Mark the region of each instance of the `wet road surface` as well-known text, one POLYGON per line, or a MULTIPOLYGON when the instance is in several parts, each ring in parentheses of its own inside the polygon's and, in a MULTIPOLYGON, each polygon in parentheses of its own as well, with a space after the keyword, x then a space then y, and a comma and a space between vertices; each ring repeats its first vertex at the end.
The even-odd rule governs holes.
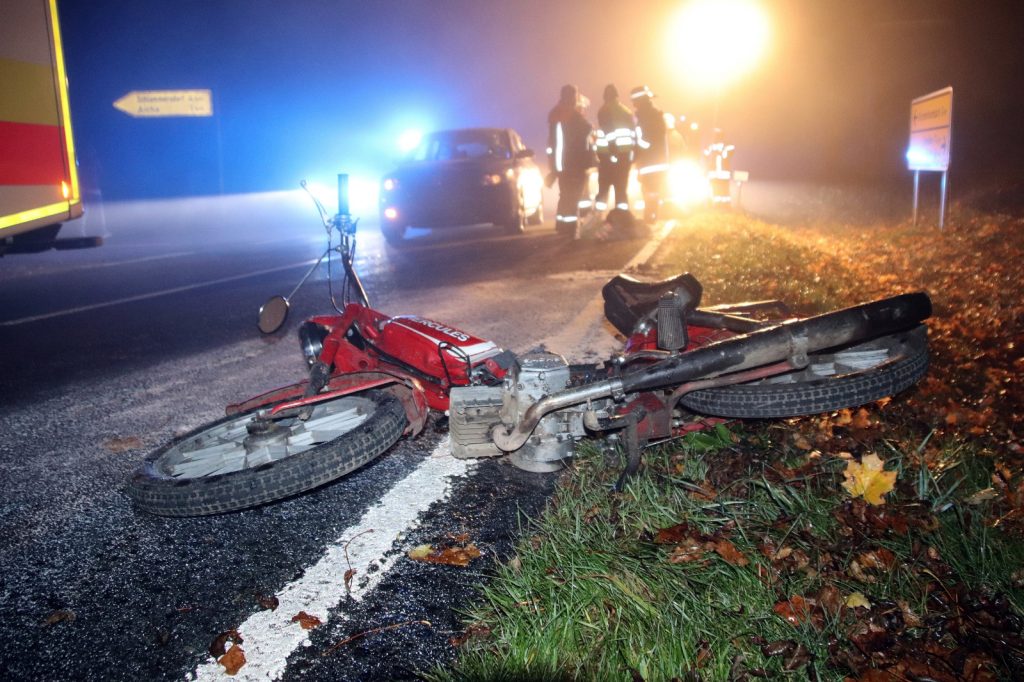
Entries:
MULTIPOLYGON (((0 470, 4 496, 0 508, 0 674, 5 679, 179 679, 192 677, 212 660, 208 648, 215 638, 263 609, 267 598, 296 583, 375 508, 376 501, 431 458, 444 434, 430 427, 417 439, 404 441, 366 468, 306 495, 250 511, 197 519, 161 519, 136 512, 122 489, 126 479, 147 451, 222 414, 225 404, 304 377, 304 366, 293 331, 304 316, 327 309, 329 298, 323 270, 295 297, 286 330, 263 338, 255 327, 256 310, 270 294, 289 292, 322 249, 323 231, 305 202, 292 197, 272 213, 250 210, 245 197, 218 215, 247 216, 243 226, 202 214, 164 229, 143 206, 105 206, 108 243, 98 249, 8 257, 0 260, 0 470)), ((402 533, 387 538, 385 556, 351 578, 352 593, 372 582, 373 588, 332 604, 299 648, 281 654, 280 679, 399 679, 447 660, 458 623, 457 609, 510 549, 519 513, 536 514, 556 477, 522 472, 498 460, 486 460, 448 482, 444 497, 402 533), (409 548, 465 533, 484 554, 466 569, 422 564, 403 558, 409 548), (350 636, 409 622, 334 648, 350 636)), ((374 306, 390 314, 415 313, 462 328, 520 352, 554 337, 574 338, 565 325, 592 324, 582 313, 606 279, 634 256, 642 242, 566 242, 556 237, 550 224, 513 238, 490 226, 418 233, 401 249, 386 247, 371 223, 363 226, 357 263, 374 306)))

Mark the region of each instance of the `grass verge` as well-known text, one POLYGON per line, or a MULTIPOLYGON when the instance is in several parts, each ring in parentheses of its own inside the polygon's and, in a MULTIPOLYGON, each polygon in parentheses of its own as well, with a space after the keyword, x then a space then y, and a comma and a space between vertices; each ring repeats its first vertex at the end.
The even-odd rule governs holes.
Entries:
POLYGON ((456 667, 430 674, 434 679, 620 679, 739 680, 761 678, 975 681, 1024 678, 1024 541, 1024 447, 1016 434, 1024 404, 1016 379, 1024 365, 1024 315, 1017 267, 1024 245, 1022 219, 956 207, 946 229, 901 224, 855 225, 838 220, 781 226, 733 213, 699 213, 682 220, 647 272, 652 278, 690 270, 704 283, 705 305, 777 297, 804 315, 920 288, 931 293, 937 315, 929 321, 932 367, 921 385, 886 404, 787 422, 750 422, 645 452, 645 468, 622 494, 609 493, 617 470, 598 449, 584 450, 543 517, 528 522, 516 558, 501 566, 469 618, 456 667), (841 486, 847 464, 876 453, 898 477, 884 507, 851 498, 841 486))
POLYGON ((985 510, 965 503, 986 490, 991 464, 958 446, 955 495, 944 492, 955 476, 949 473, 921 487, 903 454, 889 453, 893 462, 903 468, 900 487, 887 507, 873 508, 842 493, 843 459, 776 449, 761 428, 740 435, 721 426, 713 434, 696 434, 677 444, 647 452, 645 469, 619 495, 609 492, 618 470, 599 449, 586 448, 545 514, 529 523, 516 557, 498 569, 497 579, 484 589, 482 605, 471 613, 458 665, 434 679, 574 679, 715 680, 795 677, 835 681, 870 670, 942 670, 954 676, 939 679, 1013 679, 1012 669, 1021 662, 999 647, 995 633, 1012 636, 1014 614, 1024 605, 1019 572, 1024 560, 1024 547, 985 523, 985 510))

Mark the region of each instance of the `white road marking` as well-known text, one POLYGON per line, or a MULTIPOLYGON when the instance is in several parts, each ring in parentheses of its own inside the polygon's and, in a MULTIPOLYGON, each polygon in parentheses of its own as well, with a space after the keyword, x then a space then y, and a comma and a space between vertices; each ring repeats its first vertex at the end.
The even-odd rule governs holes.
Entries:
MULTIPOLYGON (((614 331, 604 320, 604 301, 600 292, 591 299, 578 315, 555 336, 540 340, 528 347, 543 345, 549 350, 564 355, 570 362, 606 359, 621 349, 621 344, 614 331)), ((661 230, 621 269, 624 273, 647 261, 661 245, 677 224, 675 220, 668 220, 663 225, 661 230)))
MULTIPOLYGON (((335 542, 328 546, 324 556, 297 580, 285 586, 275 595, 279 601, 278 609, 257 611, 237 628, 245 641, 240 645, 245 654, 246 664, 231 678, 212 656, 189 676, 189 680, 277 680, 285 673, 288 656, 299 647, 310 645, 309 633, 290 619, 302 610, 327 623, 330 613, 347 595, 359 602, 373 590, 402 554, 394 549, 395 542, 419 523, 420 515, 434 503, 447 501, 452 478, 467 476, 475 467, 475 462, 457 459, 450 455, 450 437, 445 437, 426 460, 383 496, 357 523, 345 530, 335 542), (350 592, 346 593, 343 574, 351 568, 356 571, 350 592)), ((614 341, 613 337, 603 331, 602 299, 599 293, 558 337, 546 344, 551 348, 562 348, 564 352, 581 354, 595 336, 602 334, 614 341)), ((669 220, 660 232, 623 269, 628 270, 647 260, 676 225, 669 220)))
MULTIPOLYGON (((38 270, 34 272, 27 273, 18 279, 26 279, 57 274, 64 274, 72 272, 121 266, 195 255, 195 251, 180 251, 116 261, 106 261, 89 263, 68 267, 55 267, 38 270)), ((109 251, 112 247, 106 246, 104 248, 109 251)))
POLYGON ((287 585, 276 594, 280 604, 276 609, 257 611, 237 628, 245 641, 240 645, 247 661, 235 676, 229 677, 213 657, 200 665, 189 678, 193 680, 275 680, 281 677, 287 666, 287 657, 300 646, 310 646, 309 633, 290 619, 302 610, 327 623, 330 611, 346 597, 344 574, 350 568, 356 571, 348 595, 358 602, 374 588, 403 553, 392 550, 395 542, 418 524, 420 515, 434 503, 445 501, 449 495, 452 478, 465 476, 476 464, 450 456, 449 438, 445 437, 428 458, 383 496, 357 523, 345 530, 335 542, 328 546, 325 555, 297 580, 287 585))
POLYGON ((313 259, 288 265, 236 275, 232 276, 139 295, 42 314, 0 322, 0 327, 9 327, 107 307, 150 299, 181 292, 249 278, 299 267, 311 265, 316 260, 313 259))

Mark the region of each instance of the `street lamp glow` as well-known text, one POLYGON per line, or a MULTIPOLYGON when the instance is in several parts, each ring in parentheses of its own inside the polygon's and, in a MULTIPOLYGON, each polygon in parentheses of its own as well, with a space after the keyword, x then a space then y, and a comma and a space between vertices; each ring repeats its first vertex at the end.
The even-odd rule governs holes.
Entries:
POLYGON ((691 0, 679 12, 671 23, 669 36, 671 60, 682 76, 698 87, 719 89, 755 66, 766 47, 770 31, 768 18, 758 3, 753 0, 691 0))

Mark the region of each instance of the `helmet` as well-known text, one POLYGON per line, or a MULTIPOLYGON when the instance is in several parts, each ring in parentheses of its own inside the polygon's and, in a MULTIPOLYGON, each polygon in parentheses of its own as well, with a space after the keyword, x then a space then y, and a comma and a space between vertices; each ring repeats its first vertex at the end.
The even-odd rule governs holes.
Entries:
POLYGON ((645 85, 632 88, 630 97, 633 100, 644 98, 652 98, 655 96, 651 89, 645 85))

